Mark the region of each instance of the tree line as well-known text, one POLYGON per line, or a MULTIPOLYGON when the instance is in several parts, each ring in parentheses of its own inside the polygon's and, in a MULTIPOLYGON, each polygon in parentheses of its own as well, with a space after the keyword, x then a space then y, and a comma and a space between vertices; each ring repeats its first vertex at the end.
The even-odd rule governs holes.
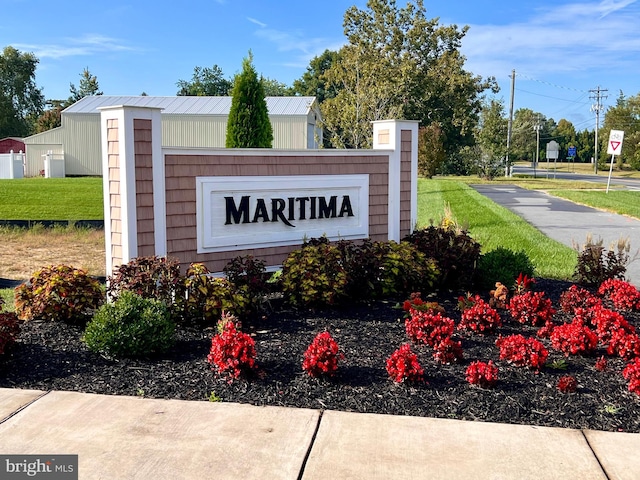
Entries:
MULTIPOLYGON (((467 159, 466 168, 476 168, 482 176, 494 176, 504 164, 505 156, 509 155, 510 160, 532 162, 536 160, 536 151, 539 147, 537 158, 542 161, 546 161, 546 147, 549 142, 554 141, 559 145, 559 161, 570 161, 584 163, 596 162, 595 141, 595 130, 584 129, 579 132, 570 121, 563 119, 556 121, 528 108, 521 108, 514 112, 510 147, 508 153, 506 141, 508 126, 508 121, 502 101, 494 98, 485 101, 476 132, 476 144, 468 151, 463 151, 462 160, 467 159), (570 156, 569 147, 575 148, 575 155, 570 156)), ((607 151, 610 130, 623 130, 625 134, 622 151, 615 157, 617 169, 640 170, 640 94, 628 97, 621 91, 615 104, 606 110, 602 127, 598 131, 598 148, 597 157, 598 169, 604 168, 611 158, 607 151)))
MULTIPOLYGON (((577 147, 575 161, 590 162, 594 154, 594 132, 586 129, 579 132, 565 118, 557 122, 529 109, 518 109, 514 115, 510 149, 506 151, 507 124, 503 101, 495 98, 499 90, 494 77, 482 78, 467 70, 460 48, 469 27, 443 24, 436 18, 428 18, 423 0, 411 0, 403 7, 398 7, 395 0, 369 0, 365 8, 350 7, 344 14, 345 45, 336 51, 327 50, 311 60, 305 72, 289 86, 274 79, 262 76, 257 77, 265 96, 316 96, 321 111, 325 148, 370 148, 372 138, 372 121, 391 118, 420 120, 419 169, 421 175, 430 176, 440 173, 489 175, 503 167, 506 160, 535 160, 537 127, 540 135, 541 159, 547 142, 554 140, 560 144, 560 160, 566 160, 569 145, 577 147)), ((41 90, 35 85, 35 70, 38 60, 31 54, 6 47, 0 56, 0 136, 24 136, 59 125, 61 110, 84 96, 101 94, 97 79, 87 68, 81 73, 79 86, 71 85, 68 99, 45 101, 41 90)), ((625 141, 620 161, 640 169, 640 95, 628 98, 621 94, 616 105, 607 110, 599 137, 603 143, 599 149, 599 161, 606 160, 606 142, 610 128, 625 130, 625 141)), ((231 95, 238 76, 226 77, 219 65, 208 67, 196 66, 190 79, 176 81, 177 95, 231 95)))

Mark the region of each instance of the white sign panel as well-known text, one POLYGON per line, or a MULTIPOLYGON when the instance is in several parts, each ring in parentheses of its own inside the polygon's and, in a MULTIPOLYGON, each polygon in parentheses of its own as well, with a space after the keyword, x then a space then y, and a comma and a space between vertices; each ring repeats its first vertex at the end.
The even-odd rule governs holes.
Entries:
POLYGON ((196 177, 197 239, 198 253, 204 253, 301 244, 305 238, 315 238, 325 235, 332 240, 369 238, 369 176, 365 174, 352 175, 259 176, 196 177))
POLYGON ((611 130, 608 143, 608 147, 607 154, 614 155, 620 155, 622 148, 623 141, 624 135, 624 131, 616 130, 611 130))
POLYGON ((546 155, 548 159, 552 159, 557 160, 559 157, 559 145, 558 143, 554 141, 550 141, 547 145, 546 151, 546 155))

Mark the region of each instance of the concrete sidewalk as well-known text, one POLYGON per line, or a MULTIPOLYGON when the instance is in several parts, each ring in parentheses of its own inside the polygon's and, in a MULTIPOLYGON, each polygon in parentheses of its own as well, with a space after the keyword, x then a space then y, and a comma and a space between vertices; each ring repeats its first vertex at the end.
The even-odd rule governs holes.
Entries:
POLYGON ((309 480, 344 479, 581 479, 637 479, 640 471, 640 435, 426 418, 273 407, 259 407, 240 404, 148 399, 54 391, 50 392, 10 389, 0 389, 0 454, 78 454, 80 479, 190 479, 213 478, 224 480, 273 479, 309 480))
MULTIPOLYGON (((574 243, 581 246, 585 243, 588 234, 592 234, 594 240, 602 239, 604 247, 608 249, 612 243, 616 243, 621 238, 629 238, 631 247, 631 258, 640 250, 640 220, 617 214, 606 212, 558 198, 541 191, 528 190, 514 185, 483 185, 470 185, 478 192, 512 211, 537 228, 547 236, 563 244, 571 247, 574 243)), ((637 287, 640 287, 640 259, 632 262, 627 266, 627 279, 637 287)))

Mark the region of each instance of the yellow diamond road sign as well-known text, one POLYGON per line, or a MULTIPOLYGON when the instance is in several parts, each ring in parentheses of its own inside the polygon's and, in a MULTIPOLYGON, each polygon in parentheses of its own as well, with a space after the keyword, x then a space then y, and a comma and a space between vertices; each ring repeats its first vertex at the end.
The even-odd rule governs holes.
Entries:
POLYGON ((623 139, 624 135, 624 131, 616 130, 611 130, 608 143, 608 147, 607 154, 614 155, 620 155, 622 148, 623 139))

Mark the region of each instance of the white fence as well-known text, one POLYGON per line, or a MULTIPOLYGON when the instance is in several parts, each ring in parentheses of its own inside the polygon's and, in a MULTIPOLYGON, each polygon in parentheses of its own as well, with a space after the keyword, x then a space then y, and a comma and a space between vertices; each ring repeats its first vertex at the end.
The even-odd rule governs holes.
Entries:
POLYGON ((43 155, 44 159, 44 178, 65 178, 65 161, 64 154, 55 154, 51 151, 48 151, 47 154, 43 155))
POLYGON ((24 177, 25 154, 21 151, 18 153, 11 152, 7 154, 0 154, 0 179, 19 179, 24 177))

